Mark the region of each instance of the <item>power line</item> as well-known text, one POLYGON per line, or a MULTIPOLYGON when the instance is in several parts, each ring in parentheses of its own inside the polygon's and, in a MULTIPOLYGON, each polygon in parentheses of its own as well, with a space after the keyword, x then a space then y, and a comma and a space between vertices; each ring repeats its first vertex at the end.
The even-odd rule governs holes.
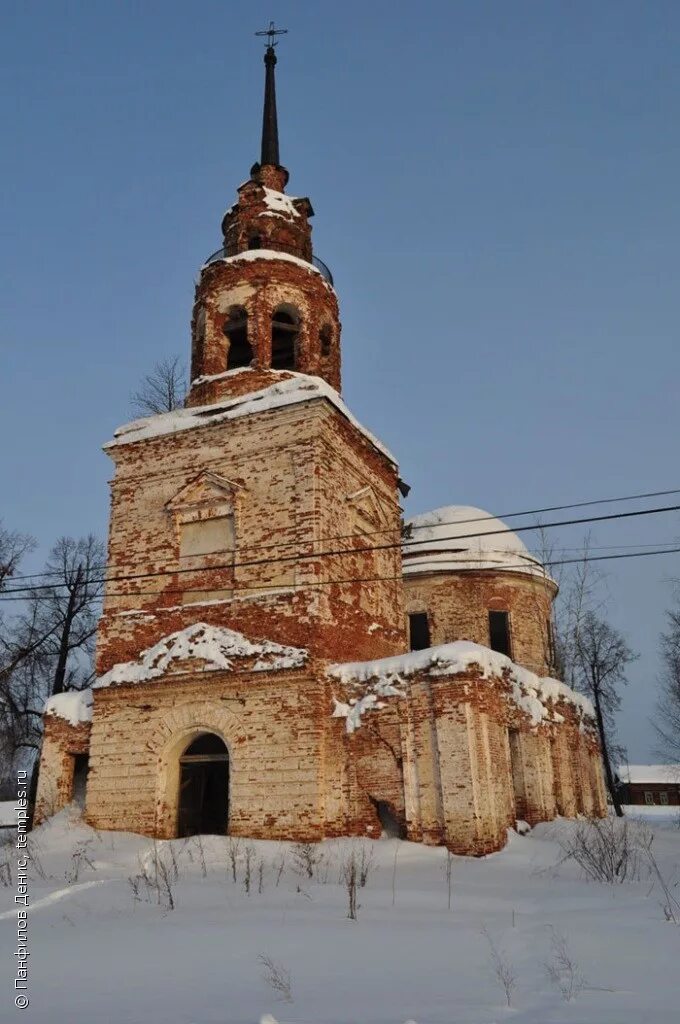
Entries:
MULTIPOLYGON (((86 581, 91 584, 167 576, 173 576, 191 572, 196 573, 250 567, 296 561, 308 561, 323 557, 334 557, 359 554, 368 552, 373 553, 405 547, 410 550, 416 545, 437 545, 445 541, 457 541, 564 526, 623 519, 680 510, 680 505, 675 505, 631 512, 609 513, 604 515, 517 527, 514 531, 507 529, 492 530, 479 533, 449 535, 432 539, 413 540, 394 542, 366 547, 346 548, 295 554, 271 558, 246 560, 239 562, 234 561, 210 566, 177 568, 152 572, 117 575, 86 581)), ((4 590, 5 594, 50 590, 68 585, 64 583, 53 583, 21 588, 11 588, 4 590)))
MULTIPOLYGON (((457 521, 459 526, 480 522, 488 522, 490 517, 502 520, 578 508, 680 494, 680 488, 653 492, 599 499, 592 499, 574 503, 489 516, 479 516, 457 521)), ((479 534, 462 535, 460 539, 488 535, 492 533, 517 532, 521 530, 542 529, 553 524, 538 524, 534 526, 517 527, 513 530, 485 531, 479 534)), ((13 581, 61 575, 61 570, 53 570, 12 576, 13 581)), ((268 545, 253 546, 253 550, 267 550, 291 546, 295 541, 281 541, 268 545)), ((361 536, 374 536, 397 531, 398 527, 386 527, 382 529, 365 533, 361 536)), ((355 538, 356 534, 328 535, 325 540, 338 540, 355 538)), ((410 530, 432 529, 432 525, 422 524, 411 524, 410 530)), ((105 564, 91 566, 92 571, 106 570, 109 566, 105 564)), ((572 522, 581 522, 596 521, 585 519, 572 522)), ((420 543, 413 541, 409 543, 420 543)))
MULTIPOLYGON (((120 581, 180 575, 190 572, 194 573, 236 569, 295 561, 308 561, 323 557, 334 557, 392 550, 406 546, 409 550, 418 545, 438 545, 446 541, 457 541, 564 526, 623 519, 680 510, 680 504, 632 512, 609 513, 605 515, 523 526, 518 527, 513 531, 506 529, 486 531, 479 533, 449 535, 432 539, 402 541, 363 547, 336 549, 305 553, 298 552, 294 554, 272 558, 246 560, 239 562, 233 561, 210 566, 180 568, 160 570, 152 572, 123 574, 86 580, 90 584, 108 583, 120 581)), ((43 584, 32 586, 6 589, 3 594, 29 593, 65 587, 68 583, 59 582, 52 584, 43 584)))
MULTIPOLYGON (((357 578, 352 577, 336 580, 313 581, 308 583, 294 583, 277 586, 272 584, 250 584, 241 588, 240 592, 241 600, 248 592, 261 590, 266 591, 274 596, 293 590, 304 590, 324 586, 338 586, 346 583, 395 582, 403 580, 403 575, 357 578)), ((652 551, 647 550, 596 556, 556 560, 552 560, 548 563, 550 567, 587 562, 649 557, 665 554, 680 553, 680 546, 652 551)), ((204 593, 206 589, 205 585, 197 588, 183 588, 171 587, 156 591, 138 591, 107 592, 106 597, 127 598, 148 596, 155 597, 171 594, 204 593)), ((526 562, 499 566, 497 571, 503 572, 515 570, 526 570, 526 562)), ((0 596, 0 601, 24 601, 25 597, 6 597, 7 591, 0 596)), ((451 570, 461 572, 485 571, 472 568, 451 570)), ((140 578, 151 576, 165 575, 161 574, 141 574, 140 578)), ((546 570, 543 578, 549 577, 546 570)), ((195 572, 206 570, 191 570, 195 572)))

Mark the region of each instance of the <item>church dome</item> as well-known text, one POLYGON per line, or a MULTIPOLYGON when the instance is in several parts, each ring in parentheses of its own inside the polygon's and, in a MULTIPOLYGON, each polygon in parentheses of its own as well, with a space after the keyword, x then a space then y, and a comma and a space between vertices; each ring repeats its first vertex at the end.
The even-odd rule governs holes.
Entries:
POLYGON ((403 543, 403 573, 409 576, 428 573, 479 570, 494 570, 511 571, 546 577, 544 567, 529 551, 523 542, 503 521, 476 507, 451 505, 420 514, 405 521, 411 536, 403 543))

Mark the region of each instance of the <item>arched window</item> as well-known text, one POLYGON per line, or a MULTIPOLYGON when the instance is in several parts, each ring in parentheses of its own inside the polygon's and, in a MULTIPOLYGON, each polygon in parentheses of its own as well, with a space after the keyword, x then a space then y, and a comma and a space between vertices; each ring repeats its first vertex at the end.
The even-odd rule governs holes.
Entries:
POLYGON ((262 248, 262 237, 258 234, 253 234, 248 240, 248 249, 253 250, 262 248))
POLYGON ((274 313, 272 319, 272 358, 271 365, 273 369, 292 370, 296 369, 296 350, 299 331, 299 318, 293 309, 289 307, 279 307, 274 313))
POLYGON ((205 340, 205 330, 206 312, 204 306, 197 307, 195 318, 195 335, 196 349, 199 360, 203 356, 205 340))
POLYGON ((321 356, 325 357, 330 356, 332 339, 332 329, 329 324, 325 324, 320 330, 319 335, 321 356))
POLYGON ((248 316, 246 310, 240 306, 230 308, 224 327, 224 332, 229 342, 229 348, 227 356, 227 369, 231 369, 249 366, 253 358, 252 348, 248 340, 248 316))

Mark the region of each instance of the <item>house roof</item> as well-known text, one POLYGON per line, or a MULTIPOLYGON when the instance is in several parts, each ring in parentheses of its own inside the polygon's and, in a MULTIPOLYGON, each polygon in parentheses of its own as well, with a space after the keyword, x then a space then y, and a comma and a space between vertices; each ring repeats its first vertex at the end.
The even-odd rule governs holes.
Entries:
POLYGON ((212 405, 187 407, 133 421, 118 428, 114 433, 113 439, 105 445, 105 449, 168 435, 195 428, 319 400, 325 400, 333 406, 379 451, 396 465, 396 459, 386 447, 354 417, 336 391, 324 380, 318 377, 290 371, 286 371, 272 384, 258 391, 223 399, 212 405))
POLYGON ((629 784, 673 784, 680 785, 680 765, 622 765, 617 767, 617 774, 622 783, 629 784))

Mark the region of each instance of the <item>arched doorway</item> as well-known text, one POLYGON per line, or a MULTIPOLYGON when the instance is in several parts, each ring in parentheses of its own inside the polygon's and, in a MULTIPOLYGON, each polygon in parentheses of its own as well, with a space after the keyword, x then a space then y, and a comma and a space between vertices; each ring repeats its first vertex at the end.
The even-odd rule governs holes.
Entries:
POLYGON ((180 758, 178 836, 183 837, 201 834, 215 834, 224 835, 227 831, 229 802, 229 757, 227 748, 222 739, 214 734, 204 733, 193 739, 180 758))

